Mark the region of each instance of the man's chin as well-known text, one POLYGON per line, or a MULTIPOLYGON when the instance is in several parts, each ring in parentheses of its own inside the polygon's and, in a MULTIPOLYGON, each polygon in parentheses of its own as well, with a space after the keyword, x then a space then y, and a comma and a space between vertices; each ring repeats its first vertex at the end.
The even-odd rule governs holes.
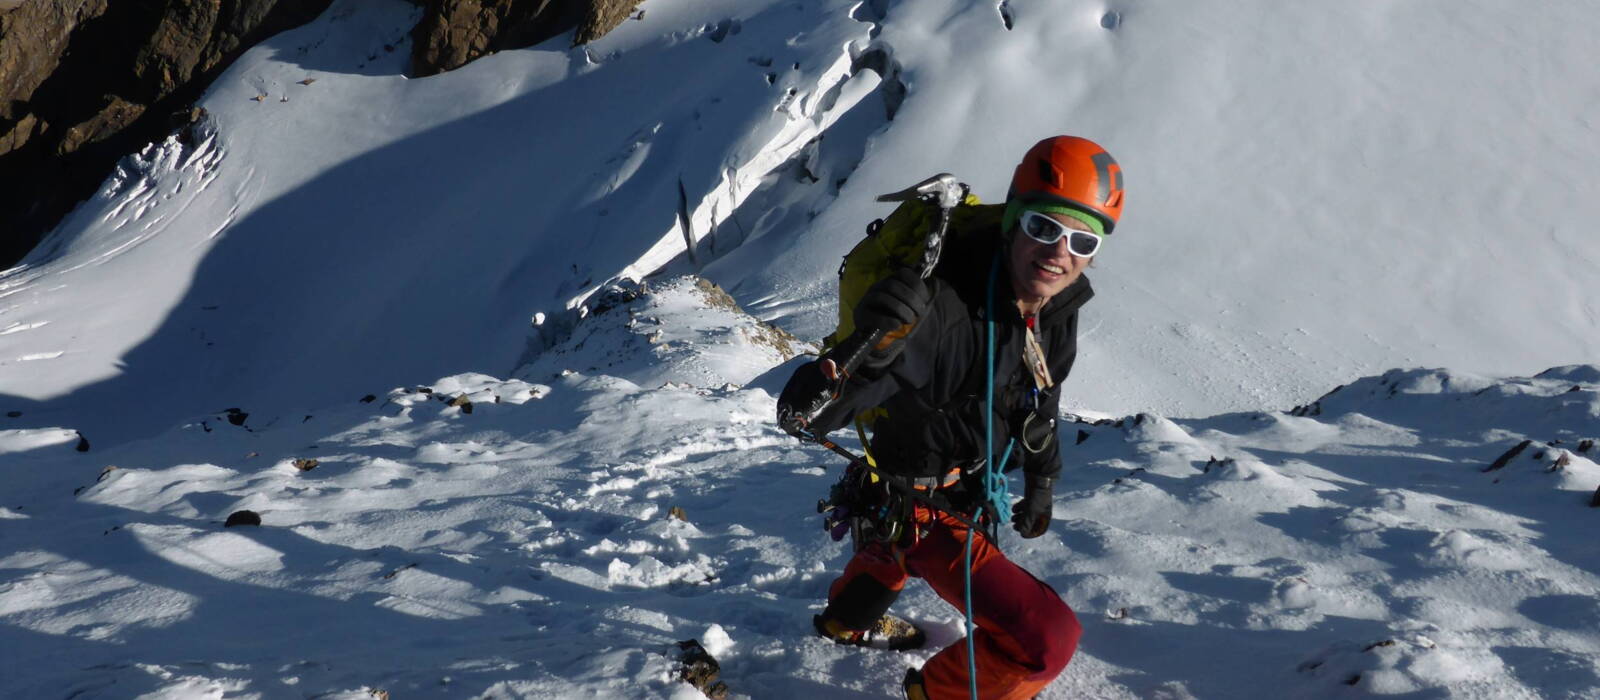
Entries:
POLYGON ((1047 300, 1062 291, 1074 281, 1076 275, 1062 275, 1048 281, 1035 279, 1024 290, 1028 295, 1043 300, 1047 300))

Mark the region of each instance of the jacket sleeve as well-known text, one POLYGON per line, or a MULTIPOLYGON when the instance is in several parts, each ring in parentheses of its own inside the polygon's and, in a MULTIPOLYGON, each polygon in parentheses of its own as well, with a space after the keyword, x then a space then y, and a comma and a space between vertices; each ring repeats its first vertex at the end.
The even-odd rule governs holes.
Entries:
MULTIPOLYGON (((1054 419, 1058 417, 1062 385, 1069 374, 1075 361, 1078 316, 1075 311, 1070 319, 1066 322, 1052 344, 1058 347, 1045 349, 1049 356, 1049 366, 1054 385, 1051 389, 1043 394, 1039 410, 1039 418, 1054 419)), ((1036 453, 1025 453, 1024 474, 1056 478, 1061 470, 1059 433, 1046 448, 1036 453)))
MULTIPOLYGON (((828 407, 814 420, 814 427, 822 434, 836 430, 846 425, 859 413, 882 404, 899 391, 918 389, 926 385, 933 374, 941 334, 937 330, 943 322, 940 303, 930 304, 928 314, 919 321, 913 332, 901 341, 905 346, 899 357, 887 368, 878 373, 860 371, 848 378, 838 401, 828 407)), ((825 354, 822 359, 836 359, 825 354)))

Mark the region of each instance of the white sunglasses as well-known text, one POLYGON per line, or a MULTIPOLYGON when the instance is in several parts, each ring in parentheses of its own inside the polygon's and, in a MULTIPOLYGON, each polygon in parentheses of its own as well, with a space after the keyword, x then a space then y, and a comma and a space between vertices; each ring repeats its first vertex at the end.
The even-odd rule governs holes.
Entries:
POLYGON ((1041 245, 1052 246, 1063 237, 1067 238, 1069 252, 1074 256, 1086 258, 1096 255, 1101 242, 1101 237, 1093 232, 1073 229, 1069 228, 1059 221, 1043 213, 1035 211, 1025 211, 1020 220, 1020 227, 1024 234, 1041 245))

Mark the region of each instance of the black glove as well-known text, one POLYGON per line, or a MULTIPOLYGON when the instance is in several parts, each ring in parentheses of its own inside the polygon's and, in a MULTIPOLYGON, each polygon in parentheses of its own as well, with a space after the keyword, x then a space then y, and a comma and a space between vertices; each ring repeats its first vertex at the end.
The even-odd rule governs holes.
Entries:
POLYGON ((1050 523, 1053 507, 1053 493, 1055 478, 1030 475, 1026 475, 1024 498, 1013 506, 1013 527, 1023 538, 1035 538, 1045 533, 1050 523))
POLYGON ((816 361, 798 367, 781 392, 777 404, 777 417, 780 427, 792 434, 796 428, 807 427, 796 421, 814 418, 813 414, 831 398, 834 390, 834 383, 826 378, 821 369, 821 361, 816 361))
POLYGON ((912 331, 931 303, 932 295, 927 285, 917 272, 909 268, 900 268, 889 276, 875 283, 863 296, 855 308, 853 319, 857 333, 867 335, 880 331, 883 337, 871 350, 862 364, 869 369, 881 369, 888 366, 903 350, 903 341, 912 331))

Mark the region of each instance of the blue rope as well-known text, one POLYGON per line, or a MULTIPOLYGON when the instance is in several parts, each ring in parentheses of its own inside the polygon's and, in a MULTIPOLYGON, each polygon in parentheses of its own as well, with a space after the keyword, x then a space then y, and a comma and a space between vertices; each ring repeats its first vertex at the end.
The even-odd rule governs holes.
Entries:
MULTIPOLYGON (((985 498, 999 518, 1009 504, 1009 486, 1003 470, 1015 445, 1015 439, 1009 441, 999 461, 992 460, 995 454, 993 439, 993 406, 996 360, 996 337, 994 317, 994 289, 1000 265, 1000 257, 997 252, 992 262, 986 296, 987 354, 986 360, 987 390, 985 402, 985 455, 987 460, 984 481, 985 498)), ((971 550, 974 533, 969 529, 966 537, 964 557, 964 590, 965 622, 970 694, 972 700, 978 700, 971 587, 972 560, 971 550)))

